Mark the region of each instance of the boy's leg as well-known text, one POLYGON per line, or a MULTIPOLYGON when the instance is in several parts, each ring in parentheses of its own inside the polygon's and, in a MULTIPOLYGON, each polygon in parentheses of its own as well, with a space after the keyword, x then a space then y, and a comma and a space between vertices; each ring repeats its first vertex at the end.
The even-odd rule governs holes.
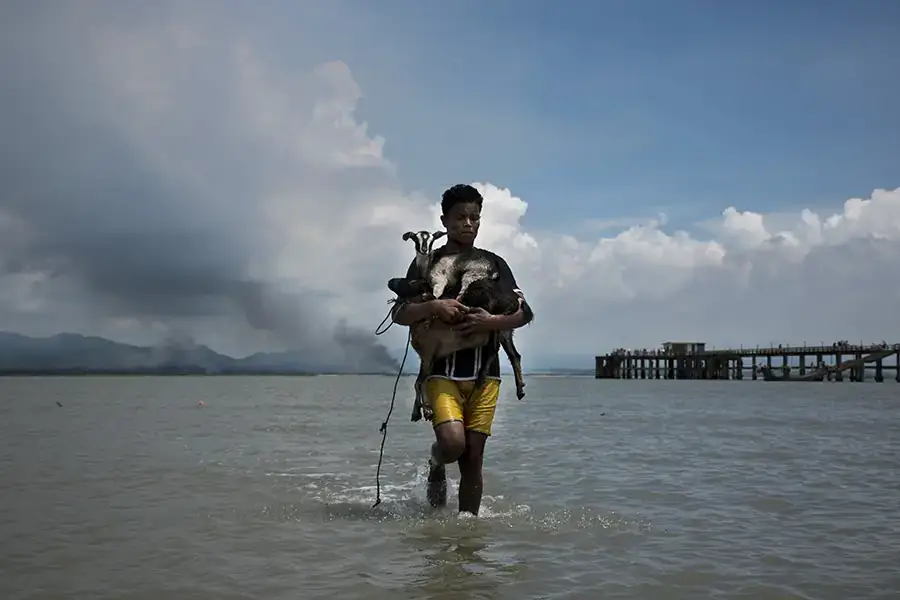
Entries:
POLYGON ((483 492, 483 477, 482 473, 484 449, 488 436, 482 433, 474 431, 466 431, 466 450, 458 460, 460 472, 460 480, 458 496, 459 511, 477 515, 479 511, 483 492))
POLYGON ((480 508, 483 490, 483 478, 482 473, 484 448, 490 434, 499 394, 500 380, 488 379, 480 388, 461 391, 470 393, 464 407, 465 433, 465 448, 463 454, 457 459, 460 470, 459 501, 459 510, 477 515, 480 508))
POLYGON ((433 411, 432 423, 436 439, 431 448, 427 489, 426 493, 429 503, 433 506, 445 506, 447 502, 447 486, 445 465, 456 461, 464 453, 466 441, 463 409, 464 399, 457 383, 449 379, 437 378, 429 378, 425 383, 425 393, 433 411))

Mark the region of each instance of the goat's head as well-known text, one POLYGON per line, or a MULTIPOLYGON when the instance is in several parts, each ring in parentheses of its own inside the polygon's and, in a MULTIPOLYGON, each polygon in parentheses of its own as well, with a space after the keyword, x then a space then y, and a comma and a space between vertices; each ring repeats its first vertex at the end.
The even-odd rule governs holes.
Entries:
POLYGON ((432 252, 434 243, 439 239, 446 236, 446 232, 442 231, 430 232, 426 231, 410 232, 403 233, 403 241, 413 240, 415 247, 417 258, 430 256, 432 252))

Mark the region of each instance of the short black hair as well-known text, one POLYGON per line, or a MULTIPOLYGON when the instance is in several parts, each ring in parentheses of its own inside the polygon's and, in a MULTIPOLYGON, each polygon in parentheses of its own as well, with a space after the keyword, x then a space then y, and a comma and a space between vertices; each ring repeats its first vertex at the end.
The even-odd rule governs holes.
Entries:
POLYGON ((471 185, 465 184, 458 184, 449 188, 442 194, 441 207, 443 215, 447 215, 454 205, 461 204, 476 203, 480 209, 483 205, 483 198, 479 191, 471 185))

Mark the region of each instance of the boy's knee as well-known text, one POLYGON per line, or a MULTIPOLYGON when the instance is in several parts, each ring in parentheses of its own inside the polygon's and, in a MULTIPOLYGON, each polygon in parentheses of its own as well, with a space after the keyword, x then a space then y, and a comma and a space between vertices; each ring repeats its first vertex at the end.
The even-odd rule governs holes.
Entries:
POLYGON ((454 439, 450 440, 444 440, 438 443, 440 451, 445 463, 451 463, 457 461, 464 453, 466 448, 464 439, 454 439))
POLYGON ((465 433, 461 423, 446 423, 435 430, 437 439, 437 448, 443 463, 451 463, 456 461, 462 456, 466 449, 466 442, 465 433))

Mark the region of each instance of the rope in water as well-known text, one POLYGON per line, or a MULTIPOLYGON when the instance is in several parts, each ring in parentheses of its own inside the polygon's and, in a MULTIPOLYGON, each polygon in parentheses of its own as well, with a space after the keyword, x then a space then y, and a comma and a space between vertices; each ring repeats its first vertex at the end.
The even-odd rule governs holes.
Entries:
MULTIPOLYGON (((378 461, 376 471, 376 500, 372 507, 374 508, 381 504, 380 474, 382 465, 389 421, 394 408, 396 399, 398 386, 409 351, 411 339, 411 329, 408 334, 405 351, 393 386, 393 390, 389 409, 385 419, 382 423, 379 430, 382 435, 378 461)), ((394 309, 393 307, 376 329, 375 336, 381 335, 388 331, 394 322, 393 319, 394 309), (383 329, 380 328, 390 319, 390 323, 383 329)))

